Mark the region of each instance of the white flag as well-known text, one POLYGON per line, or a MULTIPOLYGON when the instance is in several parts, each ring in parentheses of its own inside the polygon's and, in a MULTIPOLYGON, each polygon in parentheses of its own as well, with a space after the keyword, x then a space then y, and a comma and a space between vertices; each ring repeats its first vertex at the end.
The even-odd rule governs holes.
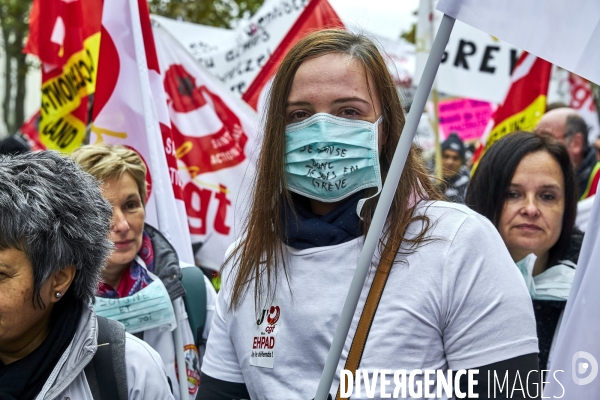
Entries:
POLYGON ((439 0, 437 7, 438 10, 461 21, 507 42, 596 83, 600 83, 600 1, 595 0, 439 0))
MULTIPOLYGON (((488 34, 461 22, 457 20, 449 39, 444 56, 438 70, 436 80, 437 90, 445 94, 497 103, 502 103, 510 83, 511 73, 521 53, 519 49, 488 34)), ((419 5, 416 35, 416 50, 417 58, 414 84, 418 85, 423 70, 436 32, 439 27, 443 14, 435 9, 436 0, 421 0, 419 5)))
POLYGON ((158 229, 173 245, 180 259, 189 263, 193 263, 191 242, 185 216, 185 207, 182 197, 182 184, 178 172, 165 95, 159 70, 146 1, 142 0, 104 0, 97 89, 95 95, 93 123, 90 143, 103 141, 108 143, 124 145, 132 148, 138 152, 148 167, 149 192, 146 207, 146 222, 158 229))
POLYGON ((600 292, 597 287, 600 280, 600 201, 596 195, 579 258, 574 280, 562 318, 558 338, 554 344, 550 360, 552 372, 548 376, 544 394, 544 398, 583 399, 600 399, 600 378, 598 378, 598 360, 600 360, 600 316, 598 312, 600 305, 600 292))

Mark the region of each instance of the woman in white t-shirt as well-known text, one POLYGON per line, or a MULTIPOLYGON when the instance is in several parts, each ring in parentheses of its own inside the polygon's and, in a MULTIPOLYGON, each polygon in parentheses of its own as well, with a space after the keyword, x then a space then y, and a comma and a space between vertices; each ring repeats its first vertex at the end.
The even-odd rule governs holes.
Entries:
MULTIPOLYGON (((285 56, 274 79, 267 110, 262 147, 248 220, 243 237, 231 247, 224 264, 222 282, 203 365, 199 399, 313 399, 356 265, 356 263, 405 121, 402 107, 392 79, 376 46, 367 37, 339 30, 325 30, 306 36, 285 56)), ((388 222, 359 302, 330 393, 335 396, 339 382, 339 371, 343 368, 386 238, 404 238, 382 295, 363 352, 360 369, 375 377, 375 370, 451 370, 480 368, 478 392, 487 394, 487 369, 495 369, 511 381, 518 371, 523 377, 537 368, 537 343, 534 318, 526 287, 498 233, 487 220, 464 206, 441 202, 415 150, 411 149, 388 216, 388 222), (403 222, 406 211, 413 213, 408 223, 403 222)), ((392 394, 394 387, 392 375, 387 375, 389 386, 381 388, 377 380, 375 394, 392 394)), ((529 387, 535 389, 537 372, 529 378, 529 387)), ((364 388, 360 394, 355 391, 351 398, 366 396, 364 388)), ((512 398, 529 398, 517 391, 512 398)))

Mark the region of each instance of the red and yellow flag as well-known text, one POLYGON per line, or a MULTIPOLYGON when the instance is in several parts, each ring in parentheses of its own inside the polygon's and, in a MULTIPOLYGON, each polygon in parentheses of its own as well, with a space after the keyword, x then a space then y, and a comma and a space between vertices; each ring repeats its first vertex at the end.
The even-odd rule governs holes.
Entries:
POLYGON ((594 196, 597 192, 598 185, 600 181, 600 161, 594 167, 591 174, 587 184, 586 189, 580 199, 581 200, 594 196))
POLYGON ((39 127, 39 141, 47 148, 69 153, 81 145, 86 135, 89 96, 95 92, 99 45, 102 4, 102 0, 34 0, 30 16, 30 35, 23 51, 37 56, 42 63, 41 116, 39 127))
POLYGON ((474 156, 475 167, 486 150, 497 141, 508 134, 518 131, 532 131, 546 110, 546 101, 551 74, 552 64, 525 51, 519 59, 511 76, 511 85, 503 103, 495 112, 493 118, 493 128, 481 138, 480 144, 474 156))

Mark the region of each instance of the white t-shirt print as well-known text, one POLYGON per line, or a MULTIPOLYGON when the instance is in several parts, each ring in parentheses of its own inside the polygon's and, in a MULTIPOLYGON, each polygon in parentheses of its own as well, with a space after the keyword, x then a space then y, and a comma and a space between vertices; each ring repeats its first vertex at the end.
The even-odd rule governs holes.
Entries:
MULTIPOLYGON (((522 278, 495 228, 488 220, 464 206, 441 202, 422 202, 415 212, 427 215, 431 222, 429 237, 433 239, 408 256, 398 255, 387 282, 365 346, 360 366, 364 370, 465 369, 478 367, 538 351, 535 321, 530 298, 522 278)), ((239 309, 232 313, 227 310, 233 278, 228 276, 229 266, 225 269, 202 370, 205 374, 224 381, 245 383, 252 399, 313 399, 364 239, 362 237, 339 245, 299 250, 286 247, 290 289, 283 274, 279 275, 275 300, 261 308, 260 315, 256 315, 251 287, 239 309)), ((343 368, 371 283, 378 260, 378 255, 365 283, 330 393, 335 396, 339 382, 339 371, 343 368)), ((406 233, 413 236, 421 230, 421 222, 410 225, 406 233)), ((387 393, 393 393, 393 380, 387 393)))

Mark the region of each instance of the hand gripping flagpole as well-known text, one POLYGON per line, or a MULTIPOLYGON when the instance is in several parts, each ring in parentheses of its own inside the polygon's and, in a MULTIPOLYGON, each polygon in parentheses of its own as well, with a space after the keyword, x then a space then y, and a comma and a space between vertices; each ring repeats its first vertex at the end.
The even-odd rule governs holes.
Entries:
POLYGON ((398 144, 369 229, 358 262, 338 324, 317 390, 315 400, 327 400, 340 358, 360 296, 378 241, 383 228, 415 134, 430 91, 455 21, 451 16, 444 15, 434 41, 418 87, 398 144))

